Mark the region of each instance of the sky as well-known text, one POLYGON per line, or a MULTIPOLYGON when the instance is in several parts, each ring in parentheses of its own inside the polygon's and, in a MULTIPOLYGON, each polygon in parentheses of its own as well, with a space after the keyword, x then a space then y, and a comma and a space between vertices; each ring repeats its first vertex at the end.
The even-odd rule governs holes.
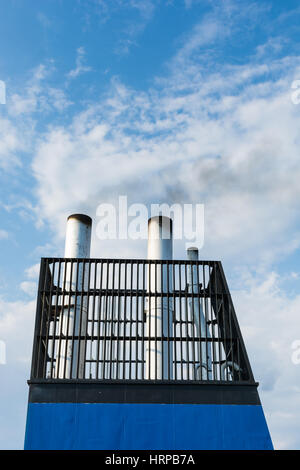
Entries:
MULTIPOLYGON (((92 257, 146 257, 146 242, 131 240, 100 240, 96 231, 100 203, 117 204, 120 195, 127 196, 129 205, 134 203, 205 204, 205 239, 200 258, 222 260, 254 374, 275 448, 280 449, 300 449, 300 366, 296 348, 300 341, 300 90, 300 7, 298 1, 188 0, 0 0, 0 81, 5 84, 6 94, 0 105, 0 341, 6 347, 6 364, 0 364, 0 449, 19 449, 23 447, 36 296, 40 256, 63 256, 66 219, 71 213, 84 213, 93 217, 92 257)), ((178 241, 174 246, 174 258, 185 259, 185 244, 178 241)))

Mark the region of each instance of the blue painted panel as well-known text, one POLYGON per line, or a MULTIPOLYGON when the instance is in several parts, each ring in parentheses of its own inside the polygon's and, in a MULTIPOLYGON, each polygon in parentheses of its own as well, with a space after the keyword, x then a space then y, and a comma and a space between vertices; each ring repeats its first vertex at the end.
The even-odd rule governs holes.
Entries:
POLYGON ((114 404, 98 403, 94 404, 74 403, 29 403, 28 410, 25 449, 93 449, 116 450, 153 450, 240 449, 273 449, 272 444, 262 408, 258 405, 206 405, 198 404, 194 405, 182 404, 114 404))

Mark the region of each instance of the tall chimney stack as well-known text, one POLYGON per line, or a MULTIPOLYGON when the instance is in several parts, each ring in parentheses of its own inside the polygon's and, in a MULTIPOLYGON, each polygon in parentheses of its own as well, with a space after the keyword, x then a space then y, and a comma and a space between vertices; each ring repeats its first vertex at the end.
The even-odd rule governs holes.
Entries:
MULTIPOLYGON (((64 290, 69 293, 64 296, 64 303, 59 324, 59 334, 70 337, 86 336, 87 322, 87 297, 70 295, 72 291, 81 290, 85 290, 88 286, 88 269, 84 262, 79 261, 77 262, 68 262, 66 266, 64 290)), ((67 222, 65 246, 65 258, 90 258, 90 253, 92 220, 89 216, 81 214, 73 214, 68 217, 67 222)), ((56 364, 56 377, 59 378, 71 379, 76 377, 80 378, 84 378, 84 369, 85 341, 81 339, 67 339, 61 341, 56 364)))
MULTIPOLYGON (((149 295, 146 322, 146 329, 148 337, 162 337, 166 338, 159 341, 146 341, 146 378, 154 380, 171 380, 173 377, 173 343, 170 339, 173 335, 173 324, 172 299, 166 297, 149 295)), ((172 220, 164 216, 156 216, 149 219, 148 224, 148 260, 172 260, 173 254, 172 220)), ((152 263, 149 267, 148 292, 154 294, 172 292, 172 269, 165 264, 161 263, 152 263)))

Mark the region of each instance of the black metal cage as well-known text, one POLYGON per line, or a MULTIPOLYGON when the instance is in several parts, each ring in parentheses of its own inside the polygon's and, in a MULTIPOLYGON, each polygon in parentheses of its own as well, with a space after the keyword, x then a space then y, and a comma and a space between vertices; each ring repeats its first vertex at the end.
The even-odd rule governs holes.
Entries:
POLYGON ((220 261, 165 261, 126 259, 74 259, 42 258, 41 263, 31 375, 31 379, 61 380, 74 379, 137 381, 151 380, 204 382, 209 381, 254 382, 253 376, 222 267, 220 261))

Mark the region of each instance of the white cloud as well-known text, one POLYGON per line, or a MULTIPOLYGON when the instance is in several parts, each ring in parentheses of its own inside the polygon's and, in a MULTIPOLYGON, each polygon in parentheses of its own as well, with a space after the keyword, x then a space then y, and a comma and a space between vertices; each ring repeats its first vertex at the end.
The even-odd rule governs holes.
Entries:
POLYGON ((26 84, 22 84, 22 88, 20 89, 18 93, 15 93, 10 96, 8 109, 11 116, 15 117, 24 114, 30 114, 34 113, 37 109, 40 102, 39 99, 41 95, 42 91, 42 83, 50 72, 44 64, 40 64, 32 73, 32 76, 26 84))
POLYGON ((152 0, 129 0, 129 5, 133 8, 138 10, 140 14, 144 19, 149 20, 152 18, 155 8, 155 2, 152 0))
POLYGON ((38 263, 31 266, 25 270, 26 276, 30 279, 37 279, 39 275, 40 267, 40 263, 38 263))
POLYGON ((25 139, 23 141, 18 129, 13 126, 9 119, 3 118, 0 115, 0 168, 8 170, 9 168, 21 166, 21 161, 19 157, 18 158, 18 153, 26 149, 25 139))
POLYGON ((47 113, 54 110, 61 112, 74 103, 67 99, 64 90, 49 86, 48 87, 46 80, 54 71, 53 61, 51 61, 45 65, 46 64, 41 64, 32 72, 32 76, 17 93, 13 93, 9 98, 8 103, 8 111, 10 116, 15 119, 26 114, 29 121, 34 117, 34 113, 40 112, 47 113))
MULTIPOLYGON (((118 17, 118 34, 119 38, 113 50, 114 53, 120 55, 124 55, 129 53, 132 46, 138 46, 138 38, 143 32, 153 17, 156 9, 159 3, 155 0, 86 0, 85 4, 85 10, 87 10, 86 5, 88 3, 89 11, 93 11, 101 23, 106 23, 114 19, 114 17, 118 17)), ((84 14, 88 28, 89 25, 91 14, 84 14)), ((166 2, 167 5, 171 2, 166 2)))
POLYGON ((52 23, 48 17, 42 12, 38 12, 37 15, 37 19, 44 28, 47 29, 52 25, 52 23))
POLYGON ((37 294, 37 283, 39 275, 40 269, 40 263, 38 263, 31 266, 25 270, 25 275, 28 280, 25 280, 20 283, 20 288, 24 293, 30 297, 35 298, 37 294))
POLYGON ((276 272, 265 273, 259 276, 246 272, 239 284, 243 284, 242 288, 232 290, 232 294, 251 364, 254 370, 254 376, 260 383, 259 389, 273 440, 276 448, 294 449, 299 447, 300 398, 299 394, 300 388, 300 365, 295 365, 292 361, 292 344, 296 339, 300 339, 299 326, 300 296, 293 296, 286 294, 282 287, 282 277, 276 272))
POLYGON ((152 17, 156 4, 155 0, 101 0, 90 0, 90 4, 91 3, 97 6, 98 12, 103 17, 102 20, 107 21, 116 11, 124 9, 130 9, 137 10, 143 18, 148 19, 152 17))
POLYGON ((37 292, 37 286, 36 282, 28 281, 22 281, 20 285, 20 289, 26 294, 30 297, 35 297, 37 292))
POLYGON ((32 165, 37 179, 41 214, 54 226, 61 225, 68 212, 76 209, 87 210, 93 215, 98 204, 112 195, 124 191, 135 202, 150 202, 155 199, 169 199, 171 193, 184 195, 185 201, 204 202, 206 207, 206 250, 211 251, 226 252, 228 256, 239 256, 247 251, 249 258, 272 261, 272 255, 285 254, 288 246, 299 247, 299 240, 291 229, 299 217, 297 202, 299 195, 299 170, 298 159, 299 137, 297 122, 299 108, 291 104, 289 84, 295 71, 294 60, 287 58, 262 64, 256 61, 239 67, 225 64, 220 72, 208 71, 198 84, 187 81, 185 91, 174 70, 169 80, 172 85, 147 92, 136 92, 125 87, 118 81, 113 81, 110 96, 75 116, 71 126, 51 128, 40 143, 32 165), (151 178, 151 187, 147 183, 151 178))
POLYGON ((7 99, 6 106, 1 108, 0 119, 0 168, 8 172, 14 171, 23 166, 24 156, 32 153, 38 137, 36 129, 41 112, 45 116, 51 112, 60 113, 73 104, 66 96, 63 89, 53 87, 47 84, 47 80, 54 70, 53 64, 50 60, 47 64, 41 64, 32 71, 29 79, 19 84, 18 89, 14 91, 13 87, 9 87, 11 93, 7 95, 7 99))
POLYGON ((5 449, 22 449, 24 441, 26 413, 27 407, 28 391, 26 383, 30 376, 30 365, 32 350, 32 345, 34 326, 35 301, 25 302, 20 301, 16 302, 9 302, 0 298, 0 339, 5 342, 6 350, 6 364, 0 366, 0 380, 3 385, 1 391, 0 410, 1 422, 6 424, 0 427, 0 448, 5 449), (8 407, 9 403, 14 405, 8 407))
POLYGON ((6 301, 0 298, 0 330, 1 340, 5 342, 6 344, 7 368, 12 367, 17 364, 26 362, 27 368, 30 366, 33 332, 35 308, 35 301, 26 302, 20 301, 12 302, 6 301))
POLYGON ((67 75, 67 77, 71 79, 75 78, 84 73, 89 72, 93 69, 92 68, 88 66, 84 65, 84 60, 86 53, 84 47, 79 47, 77 50, 76 65, 75 69, 71 70, 67 75))
POLYGON ((0 240, 8 239, 9 238, 9 234, 6 230, 0 229, 0 240))

